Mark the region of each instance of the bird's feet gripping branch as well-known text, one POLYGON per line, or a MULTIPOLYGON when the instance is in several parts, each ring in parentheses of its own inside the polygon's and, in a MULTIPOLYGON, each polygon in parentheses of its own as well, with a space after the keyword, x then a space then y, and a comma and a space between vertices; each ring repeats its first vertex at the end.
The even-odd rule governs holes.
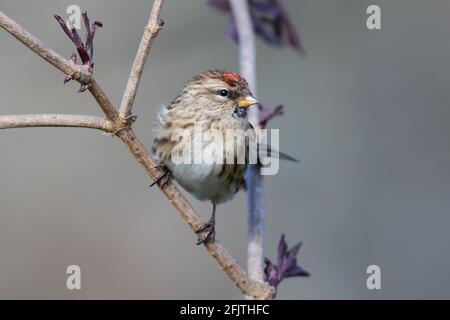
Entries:
POLYGON ((149 187, 153 187, 158 184, 162 187, 164 187, 170 180, 170 176, 171 174, 168 168, 164 166, 160 165, 159 165, 154 168, 158 168, 161 169, 162 173, 156 179, 153 183, 149 185, 149 187))
POLYGON ((217 204, 213 203, 213 209, 212 214, 208 222, 205 224, 198 230, 195 232, 200 235, 197 242, 197 246, 198 245, 210 242, 215 240, 215 219, 216 205, 217 204))

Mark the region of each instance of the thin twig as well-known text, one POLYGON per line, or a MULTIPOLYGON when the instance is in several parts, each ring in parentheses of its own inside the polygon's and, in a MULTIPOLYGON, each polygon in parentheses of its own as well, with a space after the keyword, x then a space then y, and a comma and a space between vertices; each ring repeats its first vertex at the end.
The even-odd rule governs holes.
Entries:
MULTIPOLYGON (((138 139, 128 122, 124 123, 124 118, 120 117, 118 112, 93 78, 89 77, 88 82, 90 91, 106 115, 114 124, 114 132, 128 147, 135 158, 144 168, 147 172, 151 179, 155 179, 162 173, 155 162, 150 158, 149 154, 143 145, 138 139)), ((274 293, 273 288, 265 283, 251 281, 225 248, 217 241, 204 245, 219 264, 224 271, 243 293, 249 296, 256 298, 263 299, 272 297, 274 293)), ((0 26, 13 35, 33 51, 59 69, 80 82, 83 81, 86 74, 71 62, 63 58, 47 47, 22 27, 0 12, 0 26)), ((203 224, 200 217, 175 185, 169 182, 164 186, 160 188, 175 208, 194 231, 198 231, 203 224)), ((161 1, 155 1, 154 5, 158 5, 161 1)))
POLYGON ((126 118, 130 115, 142 74, 151 46, 156 38, 163 25, 163 21, 160 18, 161 11, 164 0, 155 0, 152 8, 147 26, 144 30, 142 38, 133 63, 126 88, 124 93, 119 111, 122 117, 126 118))
POLYGON ((0 129, 22 128, 35 127, 70 127, 89 128, 101 130, 107 132, 113 132, 115 127, 114 123, 102 117, 81 115, 51 114, 29 114, 25 115, 0 115, 0 129))
MULTIPOLYGON (((249 277, 252 281, 260 282, 264 282, 264 258, 263 249, 264 227, 264 198, 263 177, 260 173, 260 167, 252 165, 248 169, 246 182, 248 196, 247 200, 248 206, 248 231, 247 254, 247 269, 249 277)), ((254 95, 256 95, 256 56, 255 37, 248 2, 240 0, 231 0, 232 13, 236 23, 239 38, 240 64, 241 73, 247 80, 254 95)), ((260 127, 258 108, 251 108, 249 116, 249 120, 257 131, 260 127)))
POLYGON ((45 44, 39 40, 24 28, 0 11, 0 26, 34 52, 51 64, 73 79, 85 85, 88 85, 90 91, 97 101, 108 119, 115 121, 118 117, 118 113, 101 88, 95 81, 89 71, 87 66, 82 66, 74 64, 71 60, 66 59, 51 49, 45 44))

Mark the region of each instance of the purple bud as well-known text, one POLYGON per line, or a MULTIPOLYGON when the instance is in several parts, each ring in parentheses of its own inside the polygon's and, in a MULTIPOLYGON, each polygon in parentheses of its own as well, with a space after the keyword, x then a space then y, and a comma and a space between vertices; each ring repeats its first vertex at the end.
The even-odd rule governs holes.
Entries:
POLYGON ((284 234, 281 237, 278 247, 277 261, 277 265, 275 265, 267 258, 264 259, 265 265, 265 269, 264 269, 266 281, 272 286, 277 288, 280 282, 286 278, 290 277, 294 277, 301 276, 305 277, 309 276, 309 273, 299 266, 297 264, 297 256, 299 251, 301 247, 301 243, 299 243, 290 249, 288 249, 284 234))
MULTIPOLYGON (((69 29, 64 20, 58 15, 53 15, 58 22, 66 34, 75 46, 80 57, 83 65, 87 66, 90 73, 92 73, 94 65, 93 59, 94 49, 93 41, 95 33, 98 27, 103 27, 103 23, 96 21, 91 25, 86 11, 82 14, 86 32, 85 30, 86 37, 85 42, 82 41, 76 29, 75 28, 69 29)), ((79 90, 79 92, 83 92, 87 90, 88 86, 86 85, 82 85, 79 90)), ((77 62, 76 54, 72 54, 70 60, 75 63, 77 62)), ((66 77, 64 80, 64 84, 71 80, 70 78, 66 77)))

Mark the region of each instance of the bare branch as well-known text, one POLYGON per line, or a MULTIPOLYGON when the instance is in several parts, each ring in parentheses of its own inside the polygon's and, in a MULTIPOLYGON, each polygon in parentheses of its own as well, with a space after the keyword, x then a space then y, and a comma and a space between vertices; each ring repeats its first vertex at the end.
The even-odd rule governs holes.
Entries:
POLYGON ((133 64, 122 100, 119 112, 122 117, 126 118, 130 115, 142 74, 151 46, 156 38, 163 25, 163 21, 159 19, 164 0, 155 0, 150 15, 148 23, 145 29, 136 55, 133 64))
MULTIPOLYGON (((151 178, 155 179, 162 173, 155 162, 151 159, 148 152, 130 127, 127 117, 121 117, 100 87, 85 68, 76 65, 72 62, 63 58, 37 39, 22 27, 1 12, 0 13, 0 27, 3 28, 44 59, 74 79, 88 86, 89 90, 108 118, 107 123, 108 127, 112 122, 113 128, 107 130, 114 133, 127 145, 135 158, 143 167, 151 178)), ((264 282, 255 282, 248 278, 245 272, 222 245, 217 241, 205 245, 210 254, 214 257, 223 270, 245 295, 261 299, 271 298, 275 290, 264 282)), ((170 182, 161 188, 162 191, 184 219, 194 231, 199 230, 204 223, 187 200, 174 184, 170 182)), ((129 83, 132 92, 130 101, 123 104, 131 107, 141 77, 143 64, 148 53, 149 46, 156 36, 155 29, 147 27, 150 31, 150 43, 143 53, 139 50, 137 55, 144 54, 142 58, 136 58, 136 79, 129 83)), ((157 21, 163 1, 156 0, 151 16, 156 16, 149 21, 157 21)), ((55 124, 56 120, 48 121, 42 119, 34 123, 55 124)), ((70 121, 61 121, 61 125, 70 123, 70 121)), ((16 119, 22 121, 22 128, 26 119, 16 119)), ((21 127, 10 124, 9 127, 21 127)), ((4 117, 5 128, 7 122, 4 117)), ((162 27, 159 23, 158 28, 162 27)), ((10 122, 14 119, 10 118, 10 122)))
POLYGON ((119 114, 114 106, 104 92, 100 86, 95 80, 96 79, 92 78, 91 79, 88 85, 88 89, 97 102, 100 107, 107 117, 109 119, 116 122, 118 125, 118 127, 125 126, 127 125, 121 121, 123 120, 119 116, 119 114))
POLYGON ((25 29, 0 11, 0 26, 41 57, 48 62, 60 70, 78 81, 86 83, 89 79, 90 75, 87 69, 82 69, 81 67, 74 64, 70 61, 64 58, 54 51, 50 49, 42 42, 35 37, 25 29))
POLYGON ((113 132, 115 127, 113 122, 101 117, 82 115, 49 114, 31 114, 27 115, 4 115, 0 116, 0 129, 22 128, 35 127, 70 127, 89 128, 101 130, 107 132, 113 132))
MULTIPOLYGON (((268 299, 272 297, 274 293, 274 289, 265 283, 254 282, 249 279, 244 271, 226 249, 220 244, 218 240, 214 240, 216 241, 205 244, 205 247, 239 289, 243 294, 260 299, 268 299)), ((160 188, 170 202, 179 212, 181 216, 188 224, 192 230, 197 231, 202 227, 204 223, 188 201, 173 183, 169 182, 160 188)), ((147 151, 131 129, 118 132, 118 135, 127 146, 136 159, 147 172, 151 179, 155 179, 163 173, 157 168, 157 164, 151 159, 147 151)))
POLYGON ((90 91, 97 101, 109 120, 114 120, 118 119, 118 113, 101 88, 92 77, 92 75, 87 66, 82 66, 74 64, 72 61, 64 58, 50 48, 13 20, 0 11, 0 26, 30 49, 52 65, 80 83, 88 86, 90 91))
MULTIPOLYGON (((264 283, 264 257, 263 250, 264 228, 264 198, 263 177, 260 173, 260 168, 253 165, 248 168, 246 183, 247 183, 248 223, 247 262, 247 268, 249 277, 252 281, 264 283)), ((242 75, 248 80, 252 92, 256 95, 256 57, 255 36, 252 23, 248 1, 236 0, 230 0, 232 11, 236 24, 239 38, 240 60, 240 66, 242 75)), ((249 120, 257 131, 260 127, 259 114, 258 108, 251 108, 249 115, 249 120)), ((248 298, 253 298, 249 295, 248 298)))

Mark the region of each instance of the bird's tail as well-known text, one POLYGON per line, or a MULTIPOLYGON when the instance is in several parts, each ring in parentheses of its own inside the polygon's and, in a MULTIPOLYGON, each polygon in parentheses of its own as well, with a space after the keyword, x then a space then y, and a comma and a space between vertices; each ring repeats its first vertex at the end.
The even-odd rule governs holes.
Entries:
POLYGON ((296 158, 291 156, 287 154, 272 148, 270 145, 258 145, 258 158, 259 156, 259 151, 261 148, 265 148, 266 151, 267 149, 267 156, 270 157, 274 157, 283 160, 299 163, 301 163, 301 161, 296 158))

